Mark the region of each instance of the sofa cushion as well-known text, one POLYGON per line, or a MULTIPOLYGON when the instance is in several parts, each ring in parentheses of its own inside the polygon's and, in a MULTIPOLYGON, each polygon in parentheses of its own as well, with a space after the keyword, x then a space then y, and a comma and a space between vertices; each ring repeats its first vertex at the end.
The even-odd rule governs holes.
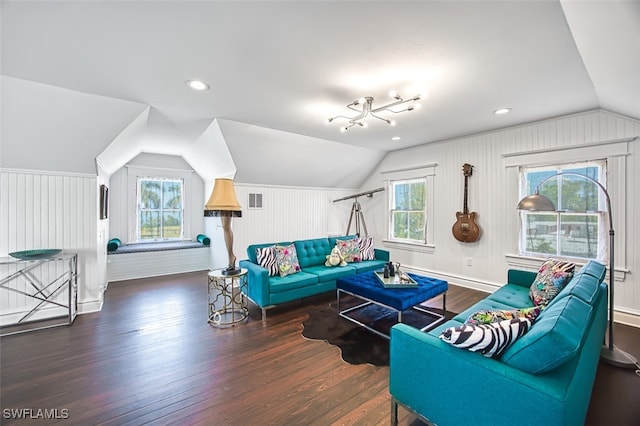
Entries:
POLYGON ((349 263, 348 266, 353 268, 359 273, 365 272, 369 271, 382 270, 387 262, 383 260, 369 260, 371 261, 366 261, 349 263))
POLYGON ((502 357, 503 362, 528 373, 539 374, 550 371, 563 364, 577 354, 585 337, 585 331, 589 325, 595 308, 573 295, 569 295, 560 299, 543 310, 527 334, 517 341, 505 351, 502 357))
POLYGON ((562 289, 569 281, 572 277, 575 269, 575 263, 561 261, 554 259, 549 259, 542 264, 535 279, 530 288, 530 296, 534 305, 541 306, 546 306, 562 289))
POLYGON ((600 282, 605 278, 607 270, 606 267, 602 264, 593 260, 589 260, 575 275, 580 275, 584 274, 589 275, 595 278, 600 282))
POLYGON ((355 274, 356 270, 350 266, 339 266, 335 267, 317 266, 312 266, 304 269, 304 272, 310 273, 318 276, 318 282, 324 282, 333 280, 355 274))
POLYGON ((533 306, 529 293, 529 287, 525 287, 517 284, 506 284, 487 297, 486 300, 493 301, 515 309, 533 306))
POLYGON ((465 325, 445 329, 439 336, 442 340, 456 347, 465 349, 482 354, 487 357, 499 357, 503 350, 522 336, 528 331, 531 325, 531 321, 527 318, 514 318, 490 324, 465 325))
POLYGON ((285 292, 311 286, 318 284, 318 276, 314 274, 311 274, 301 271, 295 274, 289 275, 284 277, 280 276, 271 277, 269 280, 270 293, 275 294, 285 292))
POLYGON ((520 309, 500 310, 479 310, 472 314, 465 322, 465 324, 472 325, 485 324, 489 324, 516 318, 527 318, 533 323, 540 313, 540 308, 536 306, 532 307, 520 309))
POLYGON ((335 246, 339 249, 341 257, 348 263, 357 262, 362 260, 359 253, 359 246, 358 239, 354 238, 355 239, 351 239, 341 240, 337 241, 335 246))
POLYGON ((267 247, 257 248, 255 249, 257 262, 263 268, 267 269, 269 276, 275 276, 279 274, 279 271, 277 263, 275 245, 272 245, 267 247))
POLYGON ((301 269, 299 263, 295 246, 294 243, 286 246, 282 246, 276 245, 275 248, 278 267, 279 273, 281 277, 285 277, 292 274, 298 273, 301 269))
POLYGON ((362 261, 371 260, 375 260, 375 255, 374 242, 373 237, 359 237, 358 240, 358 244, 359 256, 362 261))
POLYGON ((596 278, 588 274, 581 274, 575 276, 564 288, 557 297, 552 300, 547 306, 548 307, 554 304, 557 300, 570 295, 574 295, 589 304, 593 305, 598 295, 599 285, 600 281, 596 278))
POLYGON ((326 260, 326 256, 330 254, 332 246, 330 246, 328 238, 316 238, 318 239, 298 240, 294 241, 298 256, 300 267, 303 269, 313 266, 325 265, 326 260))

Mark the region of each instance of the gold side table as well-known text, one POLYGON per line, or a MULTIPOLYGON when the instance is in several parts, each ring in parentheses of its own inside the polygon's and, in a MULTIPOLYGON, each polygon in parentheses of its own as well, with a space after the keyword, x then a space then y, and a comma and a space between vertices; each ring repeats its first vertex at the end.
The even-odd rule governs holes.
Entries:
POLYGON ((247 277, 248 270, 242 267, 240 271, 237 275, 223 275, 221 270, 213 270, 208 273, 208 322, 212 325, 218 327, 230 327, 247 319, 248 318, 247 277))

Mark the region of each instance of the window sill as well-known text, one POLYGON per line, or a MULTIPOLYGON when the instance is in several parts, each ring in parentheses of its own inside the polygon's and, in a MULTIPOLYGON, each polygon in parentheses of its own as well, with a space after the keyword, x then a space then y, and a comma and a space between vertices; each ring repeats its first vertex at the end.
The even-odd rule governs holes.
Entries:
POLYGON ((419 252, 426 253, 435 253, 435 245, 431 244, 404 242, 394 241, 396 240, 383 239, 382 242, 385 247, 403 250, 419 252))

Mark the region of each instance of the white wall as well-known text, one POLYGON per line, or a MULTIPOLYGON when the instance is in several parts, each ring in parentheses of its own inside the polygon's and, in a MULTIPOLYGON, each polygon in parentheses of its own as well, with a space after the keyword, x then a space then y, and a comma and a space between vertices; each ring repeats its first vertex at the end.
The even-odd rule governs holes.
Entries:
MULTIPOLYGON (((435 191, 435 225, 434 246, 423 250, 408 249, 381 242, 387 233, 386 210, 386 198, 379 197, 368 200, 362 205, 372 212, 369 229, 380 245, 389 247, 393 259, 416 270, 444 277, 450 282, 491 291, 505 282, 507 268, 513 267, 535 267, 536 263, 517 258, 518 242, 518 214, 515 208, 518 201, 518 187, 517 168, 506 166, 508 155, 515 153, 534 152, 566 147, 576 147, 640 135, 640 122, 608 112, 599 110, 415 147, 390 153, 365 182, 362 189, 384 185, 385 171, 414 167, 427 164, 436 164, 435 191), (462 171, 464 162, 474 165, 473 174, 469 179, 469 210, 477 212, 482 235, 477 243, 460 243, 452 237, 451 227, 455 221, 455 213, 462 210, 464 177, 462 171)), ((616 158, 608 163, 609 190, 614 206, 614 227, 616 231, 616 279, 615 306, 617 320, 640 325, 640 280, 636 273, 640 268, 640 253, 637 243, 640 239, 640 227, 635 219, 640 202, 640 193, 633 183, 639 181, 640 159, 638 148, 640 141, 636 140, 628 144, 629 155, 616 158), (619 174, 626 169, 626 176, 619 174)), ((572 150, 562 154, 571 156, 572 150)))
MULTIPOLYGON (((236 196, 242 208, 242 217, 233 219, 232 223, 234 235, 234 253, 238 259, 247 259, 246 247, 252 244, 276 242, 325 237, 329 235, 341 235, 345 233, 352 206, 352 199, 334 203, 333 200, 357 193, 355 189, 277 186, 254 184, 243 184, 235 183, 236 196), (248 209, 249 193, 263 193, 263 209, 248 209)), ((221 251, 224 257, 223 266, 227 263, 226 251, 221 251)), ((224 241, 212 241, 212 244, 224 244, 224 241)), ((368 225, 367 211, 363 212, 368 225)), ((352 226, 352 232, 356 229, 352 226)))
MULTIPOLYGON (((78 313, 95 311, 101 308, 103 291, 106 283, 98 265, 98 185, 95 176, 76 174, 5 169, 0 169, 0 258, 14 251, 43 248, 56 248, 78 253, 78 313)), ((2 303, 2 315, 7 309, 13 312, 25 309, 33 304, 33 300, 23 297, 10 297, 4 289, 0 293, 2 303)))

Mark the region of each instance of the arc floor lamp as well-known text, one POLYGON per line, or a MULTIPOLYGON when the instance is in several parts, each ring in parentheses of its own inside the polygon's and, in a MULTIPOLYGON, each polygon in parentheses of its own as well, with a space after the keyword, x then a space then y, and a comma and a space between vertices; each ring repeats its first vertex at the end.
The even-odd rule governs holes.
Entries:
POLYGON ((601 354, 601 359, 606 362, 617 367, 628 368, 635 368, 638 360, 633 356, 625 352, 614 346, 613 322, 614 306, 614 233, 611 205, 610 197, 607 191, 601 183, 590 177, 582 174, 570 172, 560 172, 552 176, 546 178, 538 184, 535 190, 535 194, 524 197, 518 204, 517 209, 529 211, 557 211, 552 201, 543 195, 539 194, 539 190, 542 185, 551 179, 560 176, 574 176, 583 178, 595 184, 605 194, 609 221, 609 308, 608 331, 608 344, 602 347, 601 354))

